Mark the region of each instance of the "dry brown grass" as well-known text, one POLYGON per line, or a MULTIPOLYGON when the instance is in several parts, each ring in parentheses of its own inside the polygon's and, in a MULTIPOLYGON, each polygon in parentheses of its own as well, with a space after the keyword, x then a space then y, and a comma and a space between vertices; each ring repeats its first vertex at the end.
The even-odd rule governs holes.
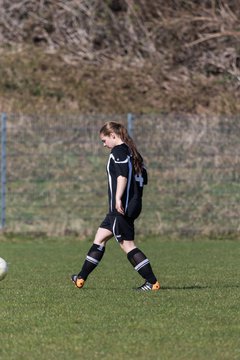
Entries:
POLYGON ((221 113, 230 114, 239 113, 239 104, 237 94, 240 84, 240 65, 239 40, 240 11, 238 0, 226 1, 170 1, 158 0, 153 3, 146 0, 140 0, 137 4, 131 0, 101 0, 64 1, 2 0, 2 9, 0 17, 0 49, 1 53, 0 68, 0 109, 6 111, 41 112, 46 110, 57 113, 62 111, 88 113, 124 113, 128 111, 143 113, 166 111, 179 111, 203 113, 221 113))

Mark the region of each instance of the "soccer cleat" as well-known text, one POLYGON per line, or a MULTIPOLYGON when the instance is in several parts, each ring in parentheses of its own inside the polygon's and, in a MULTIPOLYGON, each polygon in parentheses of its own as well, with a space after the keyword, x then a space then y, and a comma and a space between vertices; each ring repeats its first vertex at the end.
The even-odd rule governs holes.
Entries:
POLYGON ((152 284, 147 281, 146 281, 143 285, 137 288, 136 290, 141 291, 155 291, 160 289, 160 283, 158 281, 154 284, 152 284))
POLYGON ((71 278, 72 282, 74 283, 77 288, 82 288, 84 285, 84 281, 85 283, 84 279, 80 278, 79 279, 77 275, 72 275, 71 278))

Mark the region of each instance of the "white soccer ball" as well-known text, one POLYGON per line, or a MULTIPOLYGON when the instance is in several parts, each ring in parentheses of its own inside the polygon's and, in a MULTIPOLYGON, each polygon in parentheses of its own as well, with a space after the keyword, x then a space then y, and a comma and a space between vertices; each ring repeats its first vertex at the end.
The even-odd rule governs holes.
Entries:
POLYGON ((8 265, 6 261, 4 259, 0 257, 0 281, 4 279, 6 277, 8 270, 8 265))

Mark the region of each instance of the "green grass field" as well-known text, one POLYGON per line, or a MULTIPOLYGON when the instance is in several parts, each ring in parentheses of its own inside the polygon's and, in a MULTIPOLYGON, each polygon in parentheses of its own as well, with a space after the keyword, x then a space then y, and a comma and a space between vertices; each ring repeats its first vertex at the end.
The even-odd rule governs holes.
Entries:
POLYGON ((102 263, 89 278, 84 288, 80 290, 74 287, 69 280, 71 274, 78 270, 90 245, 90 241, 78 241, 74 238, 56 239, 52 238, 24 239, 17 237, 0 239, 0 256, 5 258, 10 264, 9 274, 0 284, 1 309, 0 314, 1 333, 0 340, 0 360, 56 359, 60 360, 91 359, 160 359, 229 360, 240 359, 240 317, 239 313, 240 297, 240 289, 239 242, 220 240, 179 241, 156 238, 151 238, 138 242, 139 247, 147 254, 162 285, 161 292, 141 293, 132 290, 133 286, 141 285, 142 280, 133 269, 115 242, 109 243, 102 263))

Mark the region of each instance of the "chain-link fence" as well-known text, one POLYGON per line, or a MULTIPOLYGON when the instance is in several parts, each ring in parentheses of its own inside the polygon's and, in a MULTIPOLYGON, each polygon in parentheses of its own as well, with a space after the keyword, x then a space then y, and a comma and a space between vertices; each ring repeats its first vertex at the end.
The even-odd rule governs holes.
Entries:
POLYGON ((143 211, 136 223, 137 234, 181 234, 187 236, 198 234, 210 235, 225 234, 240 234, 240 118, 213 117, 186 115, 167 115, 121 116, 61 116, 57 117, 45 116, 6 115, 6 140, 4 136, 4 125, 1 130, 2 144, 2 164, 1 168, 2 190, 2 221, 5 231, 26 233, 26 232, 62 235, 67 234, 75 234, 79 236, 91 236, 95 231, 107 211, 107 182, 105 168, 108 152, 102 145, 98 135, 100 127, 109 120, 122 122, 128 128, 145 160, 149 174, 149 184, 145 189, 143 211), (6 151, 6 175, 4 169, 4 147, 6 151))

